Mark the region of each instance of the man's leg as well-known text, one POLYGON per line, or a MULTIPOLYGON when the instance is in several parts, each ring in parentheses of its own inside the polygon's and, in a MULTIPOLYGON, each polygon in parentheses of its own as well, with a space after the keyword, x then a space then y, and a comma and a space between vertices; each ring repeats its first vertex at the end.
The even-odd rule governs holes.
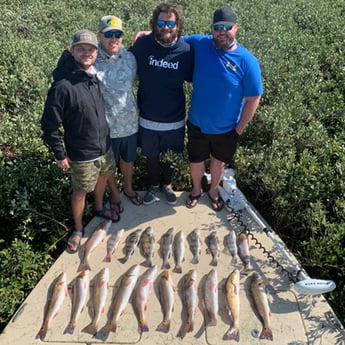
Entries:
POLYGON ((209 198, 211 199, 212 207, 216 211, 221 209, 223 206, 223 204, 219 196, 218 189, 218 187, 221 181, 223 175, 224 167, 225 163, 216 159, 213 157, 211 157, 210 166, 211 182, 210 187, 208 193, 209 198))
POLYGON ((142 203, 142 199, 138 193, 133 189, 133 167, 134 163, 132 162, 127 162, 122 159, 120 159, 120 167, 123 177, 124 185, 123 192, 126 197, 128 197, 131 202, 136 205, 141 205, 142 203))
POLYGON ((196 163, 190 163, 190 168, 192 183, 192 190, 188 197, 187 201, 186 202, 186 206, 189 208, 193 208, 198 202, 198 201, 202 194, 202 178, 205 172, 205 166, 204 162, 200 162, 196 163))
POLYGON ((67 246, 71 252, 75 252, 78 248, 82 236, 83 228, 83 215, 85 204, 86 193, 73 190, 71 201, 72 211, 74 222, 74 230, 70 238, 69 238, 67 246))

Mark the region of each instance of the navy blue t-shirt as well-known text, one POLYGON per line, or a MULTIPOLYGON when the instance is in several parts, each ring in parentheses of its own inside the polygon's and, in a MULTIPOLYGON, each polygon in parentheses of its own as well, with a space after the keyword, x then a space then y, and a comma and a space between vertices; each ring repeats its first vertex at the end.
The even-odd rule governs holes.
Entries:
POLYGON ((137 62, 138 69, 139 87, 137 96, 140 115, 142 118, 158 122, 168 123, 177 122, 183 120, 186 114, 185 105, 185 95, 183 89, 184 81, 192 82, 194 56, 192 47, 180 38, 175 44, 169 47, 164 47, 157 43, 152 34, 139 38, 129 50, 135 55, 137 62))

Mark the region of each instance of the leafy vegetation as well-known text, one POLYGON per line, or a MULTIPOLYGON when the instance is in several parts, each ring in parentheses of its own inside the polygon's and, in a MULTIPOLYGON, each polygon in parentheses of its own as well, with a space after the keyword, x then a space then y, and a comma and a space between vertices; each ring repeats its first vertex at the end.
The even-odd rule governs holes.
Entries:
MULTIPOLYGON (((273 228, 284 240, 311 276, 332 279, 337 282, 337 289, 326 296, 340 319, 344 322, 345 314, 344 260, 345 214, 345 116, 345 33, 343 29, 345 8, 342 0, 316 3, 312 0, 262 0, 228 1, 238 13, 240 28, 238 34, 238 40, 255 53, 261 62, 265 92, 257 115, 242 137, 236 160, 236 177, 241 189, 273 228)), ((29 0, 25 2, 0 0, 1 7, 0 20, 0 148, 0 215, 1 225, 0 252, 0 325, 5 325, 23 300, 47 270, 64 246, 64 240, 71 223, 69 174, 57 168, 51 154, 41 141, 39 123, 47 90, 51 82, 51 73, 63 49, 69 46, 72 33, 81 28, 88 28, 96 32, 99 17, 111 13, 123 18, 125 26, 124 45, 129 46, 137 30, 147 29, 152 11, 158 1, 124 1, 84 0, 76 2, 29 0)), ((210 31, 212 12, 224 1, 188 0, 177 0, 184 10, 187 33, 210 31)), ((177 190, 190 190, 190 182, 186 154, 181 157, 169 157, 177 169, 175 182, 177 190)), ((146 180, 143 160, 139 157, 135 173, 135 188, 144 189, 146 180)), ((86 218, 91 216, 92 196, 88 196, 86 218)), ((191 88, 187 86, 187 100, 191 88)))

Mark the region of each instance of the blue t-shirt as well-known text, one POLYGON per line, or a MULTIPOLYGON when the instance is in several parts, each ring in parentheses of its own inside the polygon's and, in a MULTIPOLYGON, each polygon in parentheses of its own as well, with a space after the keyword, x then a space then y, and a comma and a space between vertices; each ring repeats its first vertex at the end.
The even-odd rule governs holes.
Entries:
POLYGON ((200 127, 202 132, 206 134, 219 134, 228 132, 234 129, 239 120, 243 105, 244 97, 256 96, 261 95, 263 91, 260 67, 256 57, 238 42, 236 50, 230 51, 224 51, 216 48, 213 43, 213 37, 210 35, 203 35, 197 34, 189 36, 183 36, 183 39, 187 42, 194 48, 195 58, 192 99, 188 119, 193 125, 200 127))
POLYGON ((137 98, 140 116, 145 119, 157 122, 170 123, 177 122, 182 120, 186 117, 185 96, 183 88, 184 81, 192 82, 194 57, 192 47, 180 38, 175 44, 169 47, 164 47, 157 43, 152 34, 139 38, 129 50, 135 55, 137 61, 139 84, 137 98))

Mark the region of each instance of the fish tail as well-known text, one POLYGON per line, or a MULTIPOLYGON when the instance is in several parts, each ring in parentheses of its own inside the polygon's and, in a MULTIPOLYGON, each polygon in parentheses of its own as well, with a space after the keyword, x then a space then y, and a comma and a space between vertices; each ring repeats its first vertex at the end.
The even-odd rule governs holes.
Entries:
POLYGON ((82 331, 82 332, 87 333, 93 335, 97 333, 97 325, 94 323, 90 323, 90 324, 83 328, 82 331))
POLYGON ((218 261, 216 257, 213 257, 210 263, 211 266, 217 266, 218 265, 218 261))
POLYGON ((260 335, 260 339, 265 339, 273 341, 273 337, 272 330, 268 327, 263 327, 263 328, 260 335))
POLYGON ((139 321, 138 326, 139 333, 148 332, 149 330, 148 326, 146 322, 140 322, 139 321))
POLYGON ((207 326, 212 326, 210 327, 215 326, 217 325, 217 320, 214 316, 212 319, 210 319, 207 326))
POLYGON ((106 255, 104 259, 103 258, 103 262, 111 262, 111 255, 106 255))
POLYGON ((125 257, 118 259, 119 262, 123 264, 127 262, 128 258, 126 255, 125 257))
POLYGON ((117 322, 113 322, 108 324, 105 326, 105 329, 109 332, 116 332, 117 328, 117 322))
POLYGON ((235 255, 232 257, 231 264, 237 264, 238 260, 238 256, 236 255, 235 255))
POLYGON ((199 258, 196 256, 194 256, 191 261, 192 264, 198 264, 199 262, 199 258))
POLYGON ((170 321, 165 321, 161 322, 157 327, 156 330, 159 331, 166 333, 170 330, 170 321))
POLYGON ((180 265, 178 265, 174 267, 173 272, 178 273, 182 273, 182 269, 180 265))
POLYGON ((191 319, 189 322, 188 320, 184 328, 184 334, 189 333, 187 332, 192 332, 194 328, 194 323, 191 319))
POLYGON ((162 269, 167 269, 167 270, 171 268, 171 267, 168 261, 164 261, 166 262, 163 262, 162 269))
POLYGON ((233 326, 230 330, 227 331, 223 338, 223 340, 234 340, 238 342, 239 342, 240 336, 240 332, 238 327, 237 326, 233 326))
POLYGON ((45 338, 47 333, 48 328, 46 327, 42 327, 37 334, 35 338, 36 339, 40 339, 42 342, 45 338))
POLYGON ((79 268, 78 272, 83 272, 81 271, 90 270, 91 272, 91 268, 88 260, 85 260, 85 261, 81 263, 79 268))
POLYGON ((71 323, 69 323, 64 331, 64 334, 71 334, 71 336, 74 332, 75 328, 75 323, 73 322, 71 323))

